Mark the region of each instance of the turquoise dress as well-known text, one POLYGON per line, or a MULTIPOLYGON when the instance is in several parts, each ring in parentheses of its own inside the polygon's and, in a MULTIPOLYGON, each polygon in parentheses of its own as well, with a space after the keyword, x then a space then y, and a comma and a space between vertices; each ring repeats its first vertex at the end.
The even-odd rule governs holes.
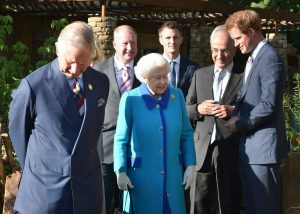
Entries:
MULTIPOLYGON (((114 141, 114 168, 115 172, 126 172, 134 187, 131 191, 134 213, 154 214, 182 214, 186 213, 184 194, 184 186, 182 185, 183 175, 183 171, 185 167, 196 164, 193 136, 193 132, 187 112, 183 95, 180 89, 169 87, 160 99, 156 99, 152 97, 146 85, 142 84, 141 86, 131 91, 125 93, 120 100, 119 113, 114 141)), ((126 191, 123 199, 126 212, 130 213, 130 200, 126 191)))

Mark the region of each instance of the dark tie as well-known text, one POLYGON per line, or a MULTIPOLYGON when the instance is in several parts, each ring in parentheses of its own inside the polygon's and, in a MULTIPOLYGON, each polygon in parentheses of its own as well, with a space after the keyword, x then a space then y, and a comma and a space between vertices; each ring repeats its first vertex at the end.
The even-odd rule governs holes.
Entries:
POLYGON ((79 111, 80 116, 82 117, 84 114, 84 100, 83 93, 77 78, 74 78, 74 83, 73 81, 72 88, 73 94, 76 104, 77 108, 79 111))
POLYGON ((122 69, 122 79, 120 89, 122 95, 125 91, 129 91, 131 88, 131 84, 129 72, 130 71, 130 67, 128 65, 124 65, 122 69))
POLYGON ((173 61, 171 62, 172 68, 170 80, 170 85, 174 87, 176 87, 176 70, 175 69, 176 61, 173 61))

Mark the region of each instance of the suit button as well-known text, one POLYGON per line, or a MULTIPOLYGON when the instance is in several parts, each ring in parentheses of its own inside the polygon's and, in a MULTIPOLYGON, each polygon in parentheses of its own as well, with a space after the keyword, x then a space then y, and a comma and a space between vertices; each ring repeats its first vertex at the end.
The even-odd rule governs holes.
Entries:
POLYGON ((159 173, 162 175, 166 174, 165 173, 165 171, 163 170, 159 173))
POLYGON ((162 148, 161 147, 160 152, 162 155, 164 150, 162 148))
POLYGON ((160 108, 160 105, 158 104, 156 104, 156 108, 160 108))
POLYGON ((163 126, 159 126, 158 130, 159 129, 161 132, 163 130, 163 126))
POLYGON ((168 198, 170 195, 170 193, 165 194, 167 195, 168 198))

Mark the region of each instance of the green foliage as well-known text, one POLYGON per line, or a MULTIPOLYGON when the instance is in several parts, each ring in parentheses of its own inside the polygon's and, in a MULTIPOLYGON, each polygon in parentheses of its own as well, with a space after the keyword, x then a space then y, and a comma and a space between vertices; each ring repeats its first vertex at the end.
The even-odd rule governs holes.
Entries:
POLYGON ((285 94, 284 98, 284 102, 283 104, 285 111, 286 124, 287 136, 288 139, 291 144, 291 151, 295 151, 300 152, 300 74, 296 72, 293 76, 293 85, 291 91, 291 92, 285 94))
POLYGON ((252 8, 272 9, 273 10, 279 11, 296 12, 300 12, 300 7, 299 0, 206 0, 209 1, 214 2, 218 2, 234 4, 242 6, 248 6, 252 8))
POLYGON ((50 37, 45 40, 42 47, 39 47, 37 51, 39 56, 41 56, 41 60, 37 61, 34 67, 36 69, 46 64, 50 61, 54 59, 56 54, 55 45, 55 43, 57 39, 59 33, 68 23, 67 19, 63 18, 64 19, 54 20, 52 21, 51 26, 52 32, 51 30, 52 35, 50 35, 50 37))
POLYGON ((9 16, 0 16, 0 86, 1 84, 0 91, 0 123, 5 125, 7 128, 8 118, 8 112, 9 104, 11 100, 11 94, 13 89, 16 88, 20 81, 29 65, 30 59, 28 56, 27 51, 28 49, 26 45, 21 42, 16 42, 15 44, 9 45, 6 43, 6 39, 12 32, 12 18, 9 16))
MULTIPOLYGON (((52 29, 50 37, 46 39, 42 47, 38 48, 38 54, 41 58, 33 67, 30 63, 30 59, 27 52, 29 48, 21 42, 17 42, 11 45, 7 44, 7 37, 11 34, 13 30, 12 25, 13 21, 12 17, 8 16, 0 16, 0 107, 0 124, 4 125, 4 127, 8 127, 8 117, 9 105, 11 101, 11 94, 14 89, 19 85, 21 79, 30 72, 31 68, 37 68, 47 63, 55 58, 55 45, 56 39, 60 30, 68 24, 68 22, 66 19, 54 20, 51 25, 51 29, 52 29)), ((11 173, 11 169, 5 161, 4 163, 5 171, 7 175, 11 173)), ((5 154, 3 145, 0 149, 0 154, 5 157, 5 154)), ((17 160, 15 154, 13 154, 15 159, 14 160, 17 166, 17 160)))

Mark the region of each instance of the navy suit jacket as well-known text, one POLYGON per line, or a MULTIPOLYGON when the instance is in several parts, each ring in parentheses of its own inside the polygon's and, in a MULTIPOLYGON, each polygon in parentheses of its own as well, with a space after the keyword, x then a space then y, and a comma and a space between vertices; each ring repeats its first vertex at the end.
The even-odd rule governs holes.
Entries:
POLYGON ((248 76, 247 81, 240 92, 236 105, 235 114, 240 116, 240 118, 236 123, 237 130, 242 133, 240 141, 240 155, 246 163, 253 164, 270 164, 279 163, 281 159, 287 157, 288 146, 286 138, 283 109, 282 105, 283 101, 283 97, 285 80, 285 74, 284 65, 282 60, 274 48, 268 43, 262 47, 255 58, 248 76))
POLYGON ((199 64, 189 59, 182 57, 180 58, 179 71, 179 80, 177 86, 178 89, 179 87, 182 91, 185 98, 186 97, 188 93, 189 88, 193 77, 194 72, 199 68, 199 64))
POLYGON ((58 61, 57 59, 35 71, 23 79, 18 88, 13 92, 9 115, 9 133, 23 172, 15 205, 15 209, 24 214, 36 214, 47 213, 51 214, 80 213, 102 213, 106 208, 102 207, 104 198, 103 192, 101 166, 97 150, 97 141, 101 131, 109 86, 109 81, 106 76, 89 67, 82 75, 85 100, 85 114, 82 122, 67 79, 59 69, 58 61))

